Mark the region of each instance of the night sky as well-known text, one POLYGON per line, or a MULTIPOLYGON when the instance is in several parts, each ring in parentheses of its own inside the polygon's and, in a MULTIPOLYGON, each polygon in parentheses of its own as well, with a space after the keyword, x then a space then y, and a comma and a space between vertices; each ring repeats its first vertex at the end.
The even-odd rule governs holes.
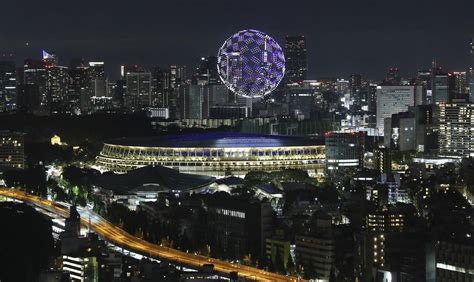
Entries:
POLYGON ((82 57, 88 60, 104 60, 108 66, 109 76, 117 77, 119 64, 167 65, 172 64, 194 65, 200 56, 214 54, 226 38, 241 29, 252 28, 267 32, 283 46, 285 34, 306 34, 309 60, 309 78, 318 78, 332 76, 342 77, 354 73, 361 73, 372 78, 382 78, 388 66, 398 66, 404 76, 413 75, 417 69, 429 67, 432 58, 437 58, 438 64, 452 70, 463 70, 468 68, 468 44, 470 36, 474 35, 474 0, 380 0, 376 1, 362 0, 354 1, 280 0, 274 1, 250 0, 230 1, 201 0, 105 1, 101 0, 57 1, 24 0, 20 1, 3 1, 0 22, 0 51, 14 54, 19 63, 26 57, 39 57, 41 49, 53 50, 59 55, 62 64, 67 64, 71 57, 82 57))

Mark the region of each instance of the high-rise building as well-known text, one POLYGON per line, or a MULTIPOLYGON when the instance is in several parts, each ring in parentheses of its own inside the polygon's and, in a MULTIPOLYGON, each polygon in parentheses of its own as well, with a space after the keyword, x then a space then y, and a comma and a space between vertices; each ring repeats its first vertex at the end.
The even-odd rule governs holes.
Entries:
POLYGON ((469 82, 469 91, 470 101, 473 102, 474 102, 474 39, 471 38, 469 49, 470 49, 470 67, 469 71, 470 75, 469 82))
POLYGON ((460 72, 453 72, 454 80, 454 92, 457 97, 463 96, 469 94, 468 72, 462 71, 460 72))
POLYGON ((42 50, 42 59, 46 64, 51 65, 57 65, 59 64, 59 60, 57 56, 54 52, 48 52, 44 50, 42 50))
POLYGON ((89 62, 89 73, 91 81, 90 97, 94 96, 97 97, 102 97, 106 96, 106 86, 107 84, 105 74, 105 67, 104 62, 89 62))
POLYGON ((0 112, 12 111, 16 108, 17 90, 16 71, 15 67, 15 63, 11 57, 5 57, 0 60, 0 112))
POLYGON ((392 67, 388 69, 387 74, 385 81, 386 84, 391 85, 398 85, 401 83, 401 79, 399 69, 395 67, 392 67))
POLYGON ((367 85, 366 81, 363 80, 362 75, 358 74, 352 74, 349 81, 350 81, 350 99, 352 102, 354 107, 358 110, 362 109, 364 106, 368 106, 369 100, 370 90, 367 85))
POLYGON ((455 98, 454 92, 455 90, 455 79, 453 73, 445 73, 438 70, 433 73, 432 81, 432 103, 435 104, 444 102, 448 102, 455 98))
POLYGON ((57 110, 62 109, 67 100, 67 94, 70 80, 68 68, 63 66, 51 65, 46 65, 46 93, 49 105, 52 110, 57 110))
POLYGON ((143 108, 149 106, 153 105, 154 99, 152 95, 152 79, 151 72, 128 72, 125 74, 126 86, 126 90, 124 99, 125 107, 130 110, 138 110, 143 108))
POLYGON ((179 88, 179 111, 181 119, 205 119, 210 117, 210 110, 213 106, 220 105, 225 105, 229 103, 229 90, 223 85, 181 85, 179 88))
POLYGON ((271 237, 272 233, 272 208, 269 202, 252 202, 244 201, 228 198, 216 198, 206 202, 207 226, 202 226, 207 234, 209 241, 214 242, 213 248, 227 254, 228 257, 240 259, 250 254, 253 258, 264 259, 266 243, 265 239, 271 237))
POLYGON ((465 281, 474 281, 474 271, 472 267, 472 261, 474 261, 474 240, 469 236, 462 238, 456 238, 442 239, 437 242, 435 247, 436 251, 436 281, 440 281, 444 282, 451 281, 458 282, 465 281))
POLYGON ((336 257, 336 241, 333 233, 331 217, 323 212, 319 211, 314 216, 316 221, 313 232, 305 235, 297 235, 295 238, 295 254, 297 266, 303 268, 306 276, 317 281, 329 281, 336 257))
POLYGON ((336 84, 336 89, 335 89, 337 92, 342 94, 349 93, 350 83, 348 80, 344 79, 337 79, 336 84))
POLYGON ((40 110, 40 106, 41 102, 40 99, 41 97, 38 85, 34 84, 21 84, 18 86, 17 105, 17 111, 24 113, 36 113, 40 110))
POLYGON ((310 119, 312 114, 315 109, 315 99, 317 92, 316 88, 309 85, 303 84, 289 85, 285 91, 286 93, 286 101, 289 106, 289 110, 290 114, 299 119, 310 119))
POLYGON ((71 64, 69 71, 70 82, 67 95, 68 101, 68 110, 73 111, 80 109, 82 114, 83 113, 87 112, 89 103, 91 88, 91 79, 88 66, 83 65, 79 65, 71 64), (87 98, 87 102, 83 100, 87 98), (81 105, 81 100, 83 102, 81 105))
POLYGON ((182 66, 172 65, 170 67, 170 88, 175 89, 177 89, 182 83, 186 82, 186 66, 182 66))
POLYGON ((326 161, 326 166, 329 171, 338 169, 340 167, 353 167, 362 165, 362 161, 364 152, 365 138, 365 132, 327 132, 325 135, 326 161))
POLYGON ((25 169, 24 141, 24 135, 23 133, 7 131, 0 131, 0 170, 17 169, 25 169))
POLYGON ((26 85, 34 85, 38 88, 38 92, 39 108, 42 109, 46 108, 49 106, 46 87, 47 75, 45 62, 31 59, 27 59, 24 63, 24 68, 23 83, 26 85))
POLYGON ((202 57, 199 63, 194 72, 192 80, 192 84, 209 84, 211 85, 220 84, 220 80, 217 69, 217 56, 209 56, 207 57, 202 57))
POLYGON ((414 107, 410 107, 407 112, 402 112, 397 114, 393 114, 391 118, 386 118, 384 128, 384 146, 389 148, 396 149, 400 151, 420 151, 418 152, 431 151, 437 147, 437 143, 435 131, 434 115, 435 111, 435 105, 421 105, 414 107))
POLYGON ((440 155, 470 157, 474 156, 474 140, 472 137, 474 134, 474 104, 470 103, 441 103, 439 106, 439 151, 440 155))
POLYGON ((413 86, 409 85, 405 86, 393 86, 383 85, 377 87, 376 126, 379 131, 380 136, 384 133, 384 119, 389 118, 394 114, 407 111, 409 106, 412 106, 422 104, 423 97, 422 99, 423 94, 422 87, 418 86, 413 86))
POLYGON ((153 94, 156 98, 156 106, 164 108, 167 108, 169 104, 170 85, 170 71, 159 67, 154 67, 151 73, 152 75, 152 90, 153 94))
POLYGON ((286 71, 285 78, 288 84, 295 83, 299 83, 306 79, 307 71, 307 58, 306 39, 302 34, 298 36, 286 36, 285 41, 285 50, 284 50, 286 62, 285 61, 286 71))

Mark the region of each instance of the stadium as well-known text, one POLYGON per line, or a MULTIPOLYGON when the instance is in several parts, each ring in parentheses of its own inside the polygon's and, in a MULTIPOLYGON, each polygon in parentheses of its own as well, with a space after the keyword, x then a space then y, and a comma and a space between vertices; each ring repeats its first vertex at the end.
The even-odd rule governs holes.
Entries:
POLYGON ((323 140, 299 137, 260 135, 232 133, 209 133, 205 134, 178 135, 158 137, 136 138, 124 138, 112 140, 105 142, 102 150, 97 159, 97 165, 101 170, 122 173, 148 165, 159 165, 175 169, 183 173, 187 173, 221 177, 231 174, 238 176, 243 176, 248 172, 254 170, 273 171, 285 169, 299 169, 307 171, 311 176, 321 176, 324 172, 324 162, 325 154, 323 140))

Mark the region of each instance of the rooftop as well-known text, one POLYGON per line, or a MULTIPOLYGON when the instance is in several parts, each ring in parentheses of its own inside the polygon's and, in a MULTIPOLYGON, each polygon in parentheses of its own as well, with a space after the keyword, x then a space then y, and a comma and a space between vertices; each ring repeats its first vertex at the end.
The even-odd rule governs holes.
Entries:
POLYGON ((132 170, 125 174, 106 173, 99 177, 98 178, 95 184, 105 189, 120 193, 126 193, 135 191, 139 187, 148 191, 151 189, 157 189, 158 187, 162 187, 162 189, 173 190, 186 191, 205 186, 214 182, 216 178, 205 176, 180 173, 179 171, 161 166, 146 166, 133 170, 132 170))
POLYGON ((241 133, 204 133, 202 134, 195 134, 173 135, 154 137, 146 137, 122 138, 106 141, 106 144, 143 147, 159 147, 182 148, 224 148, 247 147, 271 147, 294 146, 314 146, 323 144, 322 140, 305 137, 282 136, 272 135, 243 134, 241 133))

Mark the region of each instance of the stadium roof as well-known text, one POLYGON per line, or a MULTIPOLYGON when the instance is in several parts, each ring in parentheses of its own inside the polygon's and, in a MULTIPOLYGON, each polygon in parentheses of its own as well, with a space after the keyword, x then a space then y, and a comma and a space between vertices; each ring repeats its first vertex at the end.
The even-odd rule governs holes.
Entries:
POLYGON ((246 134, 238 133, 204 133, 201 134, 167 135, 169 136, 153 137, 125 138, 121 138, 107 141, 106 144, 143 147, 158 147, 181 148, 225 148, 248 147, 274 147, 297 146, 314 146, 323 144, 322 139, 314 139, 307 137, 297 137, 291 136, 269 135, 246 134))
POLYGON ((127 193, 137 191, 137 188, 149 190, 152 188, 162 190, 170 190, 187 191, 209 185, 215 181, 214 177, 180 173, 179 171, 161 166, 147 166, 129 171, 128 173, 124 174, 105 173, 97 179, 95 183, 96 185, 105 189, 120 193, 127 193))

